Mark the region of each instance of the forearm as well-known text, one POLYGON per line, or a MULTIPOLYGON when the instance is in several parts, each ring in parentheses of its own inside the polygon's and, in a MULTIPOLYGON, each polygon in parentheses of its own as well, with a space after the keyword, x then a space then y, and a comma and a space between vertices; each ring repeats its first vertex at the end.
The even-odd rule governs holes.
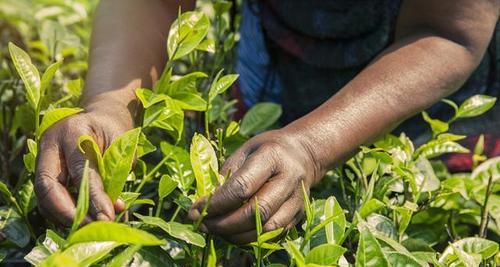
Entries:
POLYGON ((370 143, 376 138, 384 133, 393 129, 398 123, 428 107, 459 88, 475 68, 477 63, 470 51, 455 42, 430 34, 422 34, 408 37, 390 47, 354 79, 324 104, 309 114, 286 127, 292 132, 297 133, 310 149, 312 156, 320 164, 320 168, 325 169, 341 162, 351 155, 359 145, 370 143))
POLYGON ((170 25, 177 16, 180 3, 182 3, 182 10, 191 9, 194 1, 178 1, 156 0, 141 1, 131 0, 108 0, 101 2, 96 11, 90 51, 90 62, 85 87, 83 92, 82 105, 86 110, 103 109, 123 117, 132 118, 137 105, 134 90, 140 87, 151 87, 161 74, 162 70, 167 59, 166 50, 166 41, 170 25))

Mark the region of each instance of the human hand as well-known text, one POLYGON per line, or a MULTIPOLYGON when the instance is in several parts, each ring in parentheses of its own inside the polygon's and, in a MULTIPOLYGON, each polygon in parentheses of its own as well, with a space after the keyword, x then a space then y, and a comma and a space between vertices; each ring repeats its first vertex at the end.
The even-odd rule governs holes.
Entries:
MULTIPOLYGON (((40 141, 36 167, 36 173, 34 185, 40 211, 47 218, 61 225, 70 226, 76 213, 75 201, 83 172, 85 159, 78 147, 79 136, 86 135, 93 137, 102 152, 107 148, 114 139, 132 127, 133 123, 127 116, 118 116, 116 112, 110 112, 111 106, 74 115, 60 121, 46 131, 40 141)), ((125 204, 120 200, 113 204, 103 189, 103 185, 96 166, 91 163, 89 170, 89 215, 85 218, 84 224, 94 220, 114 220, 116 212, 122 212, 125 204)))
MULTIPOLYGON (((224 163, 221 173, 225 175, 231 174, 228 180, 215 191, 208 204, 207 213, 200 226, 201 230, 217 234, 229 241, 238 244, 246 244, 256 239, 255 220, 255 198, 258 201, 264 232, 282 228, 289 230, 299 222, 303 215, 303 204, 302 181, 308 193, 311 185, 323 176, 323 170, 315 160, 310 147, 301 141, 302 137, 282 129, 263 133, 249 140, 224 163)), ((208 199, 204 198, 194 203, 188 215, 193 221, 198 219, 208 199)))

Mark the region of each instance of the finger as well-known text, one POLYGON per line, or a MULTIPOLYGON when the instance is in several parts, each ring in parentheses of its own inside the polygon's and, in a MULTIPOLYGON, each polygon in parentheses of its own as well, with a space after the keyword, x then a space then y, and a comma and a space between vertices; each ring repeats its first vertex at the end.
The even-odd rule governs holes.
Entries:
POLYGON ((258 151, 255 153, 250 155, 244 163, 242 167, 229 178, 229 180, 216 190, 210 201, 207 211, 207 218, 213 217, 227 213, 239 207, 246 201, 252 197, 269 178, 273 176, 274 170, 273 160, 269 154, 263 152, 259 153, 258 151))
POLYGON ((280 208, 293 193, 293 187, 289 185, 282 175, 278 175, 277 177, 273 178, 268 182, 264 184, 251 200, 236 210, 227 214, 207 219, 203 221, 204 224, 210 232, 223 235, 240 233, 255 229, 255 199, 258 199, 259 211, 262 223, 267 222, 280 208))
POLYGON ((275 230, 281 228, 288 230, 296 224, 302 218, 303 208, 302 199, 296 190, 293 197, 283 204, 281 208, 263 225, 263 232, 267 232, 275 230))
POLYGON ((253 230, 242 233, 233 235, 222 236, 225 240, 231 243, 239 246, 248 244, 257 240, 257 235, 256 230, 253 230))
POLYGON ((65 169, 61 160, 62 156, 60 152, 59 148, 55 142, 49 141, 42 139, 40 146, 40 152, 37 159, 35 181, 34 188, 40 211, 43 215, 56 223, 66 226, 70 226, 73 220, 76 210, 74 201, 70 194, 65 187, 66 179, 65 169))
MULTIPOLYGON (((105 192, 102 180, 95 165, 95 162, 91 162, 89 168, 89 213, 94 220, 107 221, 112 221, 115 217, 115 212, 112 201, 105 192)), ((64 144, 64 149, 67 160, 68 170, 71 179, 76 187, 79 187, 83 173, 85 164, 85 158, 79 150, 75 140, 71 140, 64 144)))
POLYGON ((243 164, 248 154, 247 150, 245 147, 241 147, 236 151, 227 159, 225 161, 221 168, 220 172, 224 177, 229 178, 228 176, 236 172, 243 164))
POLYGON ((121 199, 120 198, 114 203, 114 207, 115 213, 120 213, 124 211, 125 209, 125 202, 121 199))

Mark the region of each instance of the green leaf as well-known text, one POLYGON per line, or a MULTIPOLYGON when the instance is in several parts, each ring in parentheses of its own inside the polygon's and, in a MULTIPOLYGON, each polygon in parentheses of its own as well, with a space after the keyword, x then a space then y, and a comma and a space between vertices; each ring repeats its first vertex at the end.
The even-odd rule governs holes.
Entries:
POLYGON ((166 95, 162 94, 156 94, 152 91, 148 89, 141 88, 137 88, 135 92, 138 98, 142 104, 145 109, 146 109, 157 103, 164 101, 164 100, 170 98, 166 95))
POLYGON ((170 96, 182 93, 197 93, 198 91, 196 87, 196 84, 199 79, 208 77, 208 75, 202 72, 193 72, 188 74, 187 74, 171 82, 168 93, 169 97, 170 96))
POLYGON ((8 47, 9 47, 9 51, 15 67, 23 82, 26 88, 26 93, 27 99, 30 104, 34 110, 37 110, 39 104, 40 98, 40 89, 41 83, 39 73, 35 66, 32 64, 31 59, 27 53, 17 46, 11 42, 9 42, 8 47))
POLYGON ((295 244, 294 242, 288 241, 284 245, 284 246, 290 256, 291 259, 295 260, 296 264, 297 262, 298 267, 305 267, 306 265, 305 259, 303 255, 299 249, 295 244))
POLYGON ((363 204, 359 210, 359 215, 360 213, 361 218, 365 218, 369 215, 375 212, 376 212, 382 208, 385 207, 385 204, 379 200, 377 199, 370 199, 363 204))
POLYGON ((91 136, 85 135, 83 135, 79 137, 78 144, 80 152, 84 155, 84 157, 94 164, 96 164, 98 167, 99 172, 102 177, 106 177, 106 171, 104 167, 104 163, 99 146, 91 136))
POLYGON ((40 138, 46 130, 54 124, 63 119, 67 117, 78 113, 82 111, 83 111, 83 109, 77 108, 56 108, 58 109, 53 109, 47 112, 43 117, 41 124, 36 133, 37 138, 40 138))
POLYGON ((390 219, 382 215, 374 213, 372 213, 366 218, 367 224, 370 229, 371 232, 378 236, 385 236, 392 239, 396 239, 398 238, 398 234, 395 226, 393 221, 390 219))
POLYGON ((410 266, 415 267, 421 266, 419 267, 426 267, 430 265, 426 264, 423 264, 416 259, 415 257, 411 257, 405 254, 398 252, 391 252, 393 251, 386 253, 386 255, 390 264, 390 266, 395 267, 406 267, 410 266))
POLYGON ((7 203, 12 198, 12 194, 7 185, 4 183, 0 181, 0 192, 2 196, 5 200, 7 203))
POLYGON ((198 46, 208 33, 210 26, 210 22, 207 16, 201 12, 186 12, 181 14, 179 18, 175 20, 171 26, 167 42, 167 50, 170 60, 176 60, 188 54, 198 46))
POLYGON ((45 92, 53 78, 54 75, 61 65, 62 63, 62 61, 57 61, 49 66, 45 71, 42 76, 41 80, 40 91, 40 96, 44 97, 45 92))
POLYGON ((161 150, 165 157, 168 157, 169 159, 166 164, 168 167, 171 178, 177 182, 179 186, 179 188, 185 192, 189 190, 191 185, 195 180, 193 172, 191 167, 190 156, 188 152, 184 149, 179 147, 174 146, 166 142, 161 142, 160 145, 161 150))
POLYGON ((469 237, 457 241, 449 245, 443 252, 439 260, 439 262, 447 264, 453 257, 456 252, 453 248, 458 249, 468 254, 475 254, 480 255, 483 260, 487 259, 495 255, 499 250, 499 244, 493 241, 481 238, 475 237, 469 237))
POLYGON ((133 257, 133 259, 129 266, 141 266, 162 267, 166 266, 169 267, 178 266, 171 257, 168 252, 163 249, 159 247, 142 247, 133 257))
POLYGON ((64 250, 62 254, 69 257, 73 259, 82 267, 86 267, 98 262, 108 255, 113 249, 121 245, 121 243, 109 241, 104 242, 93 242, 77 243, 70 246, 64 250))
POLYGON ((1 231, 9 241, 22 248, 29 244, 30 238, 30 233, 28 228, 24 222, 20 214, 19 214, 13 209, 9 208, 5 207, 0 207, 0 229, 1 231))
POLYGON ((372 266, 377 267, 390 266, 388 260, 383 252, 381 247, 375 237, 371 232, 365 222, 360 218, 358 218, 358 229, 360 233, 357 251, 356 254, 356 262, 355 266, 369 267, 372 266))
POLYGON ((466 118, 471 117, 478 116, 484 113, 494 106, 497 98, 489 96, 483 95, 476 95, 471 97, 466 100, 459 106, 458 111, 455 118, 466 118))
POLYGON ((206 101, 197 93, 186 92, 183 92, 172 95, 172 97, 176 102, 179 106, 181 108, 184 110, 203 111, 205 111, 207 106, 206 101))
POLYGON ((216 50, 215 41, 214 39, 207 39, 203 41, 195 48, 198 50, 204 51, 209 53, 214 54, 216 50))
POLYGON ((140 158, 145 155, 150 153, 156 151, 156 147, 148 140, 145 134, 141 132, 138 143, 137 150, 137 157, 140 158))
POLYGON ((313 204, 312 206, 309 197, 308 192, 305 187, 303 180, 301 184, 302 193, 304 204, 304 208, 306 216, 307 227, 310 228, 312 227, 312 224, 314 220, 314 213, 313 204))
POLYGON ((175 222, 166 222, 162 219, 157 217, 148 216, 144 216, 139 214, 133 214, 146 224, 161 228, 163 230, 168 234, 173 237, 184 241, 190 244, 200 247, 205 247, 206 244, 203 236, 193 231, 193 226, 179 223, 175 222))
POLYGON ((339 244, 340 240, 343 238, 344 232, 346 225, 346 220, 345 216, 344 211, 340 206, 338 202, 333 195, 325 201, 324 212, 325 219, 334 216, 335 218, 329 223, 325 225, 326 239, 329 244, 339 244))
POLYGON ((216 267, 217 265, 217 255, 215 250, 214 243, 213 239, 210 239, 210 246, 209 253, 207 261, 207 267, 216 267))
POLYGON ((307 264, 314 264, 331 266, 337 264, 339 258, 348 250, 340 246, 333 244, 323 244, 313 248, 306 256, 305 260, 307 264))
POLYGON ((430 126, 432 130, 433 136, 437 136, 439 134, 448 131, 449 126, 448 123, 442 121, 438 119, 434 119, 430 118, 427 112, 423 111, 422 114, 423 118, 430 126))
MULTIPOLYGON (((208 102, 212 102, 212 101, 215 97, 215 96, 219 95, 223 93, 228 89, 229 89, 232 84, 236 81, 239 76, 240 75, 234 74, 230 74, 222 77, 214 81, 211 86, 209 90, 208 102)), ((221 70, 218 75, 220 75, 222 71, 223 70, 221 70)))
POLYGON ((113 141, 104 153, 103 160, 105 173, 103 180, 104 189, 112 201, 115 202, 123 189, 128 175, 131 170, 133 162, 137 149, 141 128, 136 128, 126 132, 113 141))
POLYGON ((122 192, 119 197, 125 204, 125 210, 127 210, 137 199, 140 195, 140 193, 130 192, 122 192))
POLYGON ((147 109, 144 114, 143 125, 145 127, 156 127, 167 130, 172 137, 177 141, 179 141, 183 133, 184 125, 184 112, 175 101, 169 97, 162 102, 156 104, 147 109))
POLYGON ((273 239, 279 236, 283 233, 284 229, 285 228, 279 228, 268 232, 262 233, 264 234, 259 235, 258 239, 258 243, 262 243, 261 244, 273 239))
POLYGON ((169 195, 178 186, 178 183, 172 179, 169 175, 162 175, 160 179, 158 190, 158 194, 160 199, 162 199, 169 195))
POLYGON ((130 266, 128 265, 135 253, 141 249, 141 245, 134 245, 136 246, 131 246, 122 251, 122 252, 113 258, 106 266, 107 267, 117 267, 130 266))
POLYGON ((218 166, 217 157, 215 151, 210 143, 203 135, 199 134, 195 134, 195 136, 193 137, 190 149, 190 158, 191 164, 196 181, 196 193, 198 197, 206 196, 212 192, 217 184, 218 178, 213 176, 218 172, 218 166))
POLYGON ((90 161, 86 160, 80 185, 77 204, 76 208, 76 212, 70 232, 70 235, 78 228, 83 221, 88 212, 89 206, 89 162, 90 161))
POLYGON ((47 259, 40 263, 37 267, 80 267, 80 266, 77 261, 69 256, 64 254, 60 252, 57 252, 48 257, 47 259))
POLYGON ((245 136, 248 136, 262 131, 268 128, 274 124, 278 120, 282 113, 282 110, 280 105, 272 103, 258 103, 249 110, 245 115, 242 120, 240 127, 240 133, 245 136))
POLYGON ((22 210, 23 214, 27 215, 36 205, 35 197, 34 192, 34 187, 32 182, 28 179, 21 187, 20 191, 19 192, 19 197, 18 201, 22 210))
POLYGON ((496 181, 500 180, 500 156, 485 160, 487 161, 485 161, 475 168, 471 175, 471 179, 474 180, 479 180, 483 182, 484 185, 488 182, 488 178, 492 175, 492 182, 496 182, 496 181))
POLYGON ((425 148, 422 149, 420 155, 428 159, 429 159, 440 156, 443 154, 448 153, 467 153, 471 152, 468 149, 453 141, 445 141, 447 142, 443 142, 429 143, 429 146, 425 145, 425 148))
POLYGON ((260 208, 257 197, 255 199, 255 223, 257 236, 257 240, 258 240, 262 233, 262 223, 260 211, 260 208))
POLYGON ((127 244, 149 246, 165 245, 165 240, 160 240, 153 235, 147 232, 127 226, 128 225, 113 222, 103 221, 97 221, 86 225, 75 232, 67 241, 71 244, 98 241, 112 241, 127 244))

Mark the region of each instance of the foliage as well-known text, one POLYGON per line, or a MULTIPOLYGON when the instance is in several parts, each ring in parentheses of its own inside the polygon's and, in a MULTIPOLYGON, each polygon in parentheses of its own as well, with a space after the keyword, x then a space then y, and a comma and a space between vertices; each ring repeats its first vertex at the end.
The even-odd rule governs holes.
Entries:
MULTIPOLYGON (((24 162, 23 172, 3 172, 0 187, 1 205, 0 209, 1 257, 7 262, 14 262, 20 253, 28 263, 39 266, 212 266, 230 265, 242 252, 252 256, 254 266, 497 266, 499 257, 500 215, 500 158, 487 159, 483 154, 484 141, 479 141, 474 152, 474 169, 472 173, 449 174, 438 157, 446 153, 470 153, 457 142, 465 137, 447 132, 454 121, 480 115, 492 107, 497 99, 481 95, 473 96, 460 105, 444 100, 455 109, 455 115, 448 122, 434 119, 424 112, 423 117, 433 132, 432 139, 417 147, 403 133, 399 136, 387 135, 370 146, 362 146, 358 153, 343 165, 328 172, 319 190, 327 198, 311 197, 303 187, 305 221, 291 230, 280 229, 264 232, 257 199, 255 205, 256 241, 244 246, 236 247, 218 238, 198 231, 199 222, 190 222, 185 218, 189 207, 199 197, 209 197, 226 178, 219 174, 219 168, 226 158, 248 138, 275 125, 281 114, 281 107, 272 103, 260 103, 250 110, 241 121, 231 121, 234 102, 226 92, 239 76, 221 71, 221 64, 231 71, 231 52, 237 38, 229 14, 231 3, 221 0, 204 4, 203 11, 183 12, 172 26, 168 37, 167 48, 170 58, 161 77, 153 88, 137 88, 136 94, 144 109, 138 126, 115 139, 102 154, 90 136, 81 136, 79 142, 80 150, 88 159, 96 161, 106 191, 113 201, 122 198, 127 210, 117 216, 116 222, 92 222, 83 226, 89 205, 88 161, 85 168, 77 198, 77 213, 71 229, 59 229, 47 223, 36 223, 42 220, 35 207, 33 180, 39 141, 45 130, 58 121, 81 111, 75 105, 81 84, 73 75, 82 75, 85 68, 72 71, 70 65, 77 59, 85 62, 85 56, 78 56, 79 46, 69 45, 75 36, 87 36, 76 29, 88 30, 84 20, 77 20, 80 5, 87 15, 92 7, 81 4, 71 7, 59 1, 38 1, 35 7, 40 8, 31 27, 42 17, 42 29, 47 26, 59 34, 53 41, 43 34, 34 36, 23 33, 30 42, 27 51, 12 42, 8 44, 11 61, 3 70, 14 69, 18 72, 2 72, 2 76, 19 77, 24 86, 16 89, 3 87, 1 103, 21 103, 2 115, 0 122, 10 141, 2 144, 12 158, 9 162, 24 162), (54 101, 54 95, 62 96, 60 101, 54 101), (12 91, 10 100, 3 93, 12 91), (62 56, 73 58, 63 62, 62 56), (38 70, 47 65, 44 72, 38 70)), ((7 16, 15 27, 26 27, 27 20, 20 19, 25 1, 7 1, 0 5, 0 9, 11 7, 7 16)), ((86 39, 81 38, 80 44, 88 45, 86 39)))

